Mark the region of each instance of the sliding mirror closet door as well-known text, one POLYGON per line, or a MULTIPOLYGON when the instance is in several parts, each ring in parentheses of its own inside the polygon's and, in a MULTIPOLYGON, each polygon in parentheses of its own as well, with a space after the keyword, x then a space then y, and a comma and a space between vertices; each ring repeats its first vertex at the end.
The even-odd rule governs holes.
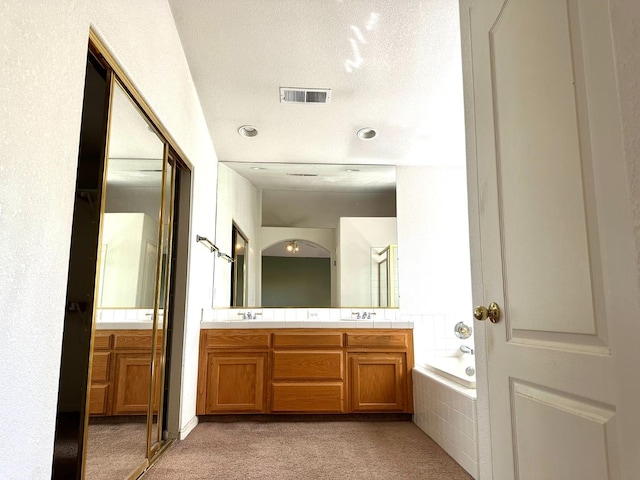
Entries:
POLYGON ((108 152, 102 205, 100 252, 97 273, 97 296, 93 342, 88 427, 84 475, 88 479, 125 479, 133 476, 148 464, 152 418, 157 414, 161 381, 152 382, 152 374, 159 378, 164 338, 162 330, 156 335, 157 326, 164 324, 164 305, 159 309, 167 276, 164 259, 169 243, 163 217, 170 218, 171 193, 167 199, 165 177, 172 178, 172 172, 164 168, 167 148, 163 140, 120 84, 113 80, 109 119, 108 152))
POLYGON ((153 374, 156 386, 153 391, 152 406, 152 411, 149 416, 150 424, 148 444, 149 444, 149 457, 153 456, 162 444, 163 438, 163 422, 164 402, 163 387, 165 383, 168 321, 170 313, 170 288, 172 255, 174 207, 175 203, 176 168, 174 159, 169 156, 167 147, 164 164, 163 183, 163 206, 161 218, 161 229, 160 256, 158 264, 157 279, 157 313, 154 317, 157 345, 155 349, 157 353, 154 359, 153 374))

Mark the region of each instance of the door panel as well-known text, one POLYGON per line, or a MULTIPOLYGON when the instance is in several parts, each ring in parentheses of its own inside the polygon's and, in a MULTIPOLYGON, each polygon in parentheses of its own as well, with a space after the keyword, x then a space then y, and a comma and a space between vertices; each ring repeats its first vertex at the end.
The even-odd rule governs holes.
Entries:
POLYGON ((615 427, 612 420, 615 413, 612 408, 603 406, 587 400, 570 397, 565 394, 535 385, 514 381, 512 385, 514 412, 514 424, 521 426, 516 431, 515 441, 517 454, 518 478, 535 480, 553 478, 598 480, 608 478, 608 460, 607 449, 612 440, 615 427), (548 428, 538 428, 539 423, 548 428))
POLYGON ((629 367, 616 361, 616 352, 611 342, 615 326, 624 322, 629 310, 615 306, 614 299, 621 297, 612 279, 629 277, 612 253, 612 238, 631 234, 623 212, 611 206, 624 205, 626 185, 621 150, 607 0, 471 0, 468 12, 470 47, 467 51, 473 68, 466 71, 475 115, 466 125, 473 129, 471 153, 477 156, 470 169, 477 170, 477 181, 481 261, 481 292, 474 290, 474 298, 484 304, 495 301, 502 307, 502 321, 485 326, 493 477, 497 479, 524 478, 619 478, 619 447, 632 437, 617 437, 630 416, 622 416, 619 405, 633 397, 623 397, 617 370, 629 367))
MULTIPOLYGON (((513 336, 518 338, 520 331, 596 335, 592 274, 587 231, 587 206, 584 201, 585 195, 593 196, 593 191, 585 191, 582 172, 589 167, 589 152, 581 150, 575 91, 577 87, 572 65, 580 63, 572 48, 567 5, 563 2, 526 2, 519 0, 506 3, 490 34, 492 66, 497 171, 502 232, 502 249, 505 279, 509 286, 507 309, 520 309, 509 316, 513 336), (528 305, 544 305, 544 315, 537 309, 522 308, 528 305)), ((548 340, 561 340, 558 336, 549 334, 538 338, 548 340)))
POLYGON ((122 353, 117 355, 116 360, 116 375, 117 383, 115 387, 113 414, 117 415, 136 414, 146 414, 148 409, 151 367, 150 366, 150 353, 122 353))
POLYGON ((355 412, 372 411, 404 411, 406 405, 405 396, 406 388, 405 353, 360 353, 362 354, 350 354, 351 410, 355 412))

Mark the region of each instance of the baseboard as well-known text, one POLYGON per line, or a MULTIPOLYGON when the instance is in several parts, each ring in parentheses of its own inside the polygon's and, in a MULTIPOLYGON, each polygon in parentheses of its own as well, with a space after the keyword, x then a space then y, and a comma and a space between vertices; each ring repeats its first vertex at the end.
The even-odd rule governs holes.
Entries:
POLYGON ((194 416, 185 426, 180 429, 179 434, 179 440, 184 440, 198 424, 198 417, 194 416))
POLYGON ((224 414, 202 415, 198 418, 200 423, 210 422, 223 423, 245 422, 266 423, 291 422, 352 422, 356 421, 369 422, 412 421, 412 415, 405 413, 367 413, 345 414, 279 414, 224 414))

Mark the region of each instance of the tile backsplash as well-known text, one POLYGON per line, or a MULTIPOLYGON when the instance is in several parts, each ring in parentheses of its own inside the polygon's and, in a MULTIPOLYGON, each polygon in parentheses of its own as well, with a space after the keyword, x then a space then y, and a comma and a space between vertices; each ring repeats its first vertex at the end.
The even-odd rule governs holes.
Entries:
POLYGON ((118 323, 139 322, 151 322, 153 318, 154 309, 139 309, 131 308, 133 309, 117 308, 96 308, 96 321, 99 323, 109 323, 114 322, 118 323))
POLYGON ((225 308, 217 309, 203 309, 201 321, 203 328, 248 328, 252 327, 283 328, 325 328, 329 327, 336 328, 413 328, 412 315, 401 315, 397 309, 370 308, 225 308))

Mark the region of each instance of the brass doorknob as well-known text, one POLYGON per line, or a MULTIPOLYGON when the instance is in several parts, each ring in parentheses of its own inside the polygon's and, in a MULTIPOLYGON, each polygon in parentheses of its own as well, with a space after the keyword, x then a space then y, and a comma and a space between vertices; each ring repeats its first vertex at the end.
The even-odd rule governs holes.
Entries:
POLYGON ((476 306, 474 309, 473 315, 476 320, 483 321, 489 318, 492 323, 498 323, 500 319, 500 309, 497 303, 491 302, 488 308, 483 306, 476 306))

